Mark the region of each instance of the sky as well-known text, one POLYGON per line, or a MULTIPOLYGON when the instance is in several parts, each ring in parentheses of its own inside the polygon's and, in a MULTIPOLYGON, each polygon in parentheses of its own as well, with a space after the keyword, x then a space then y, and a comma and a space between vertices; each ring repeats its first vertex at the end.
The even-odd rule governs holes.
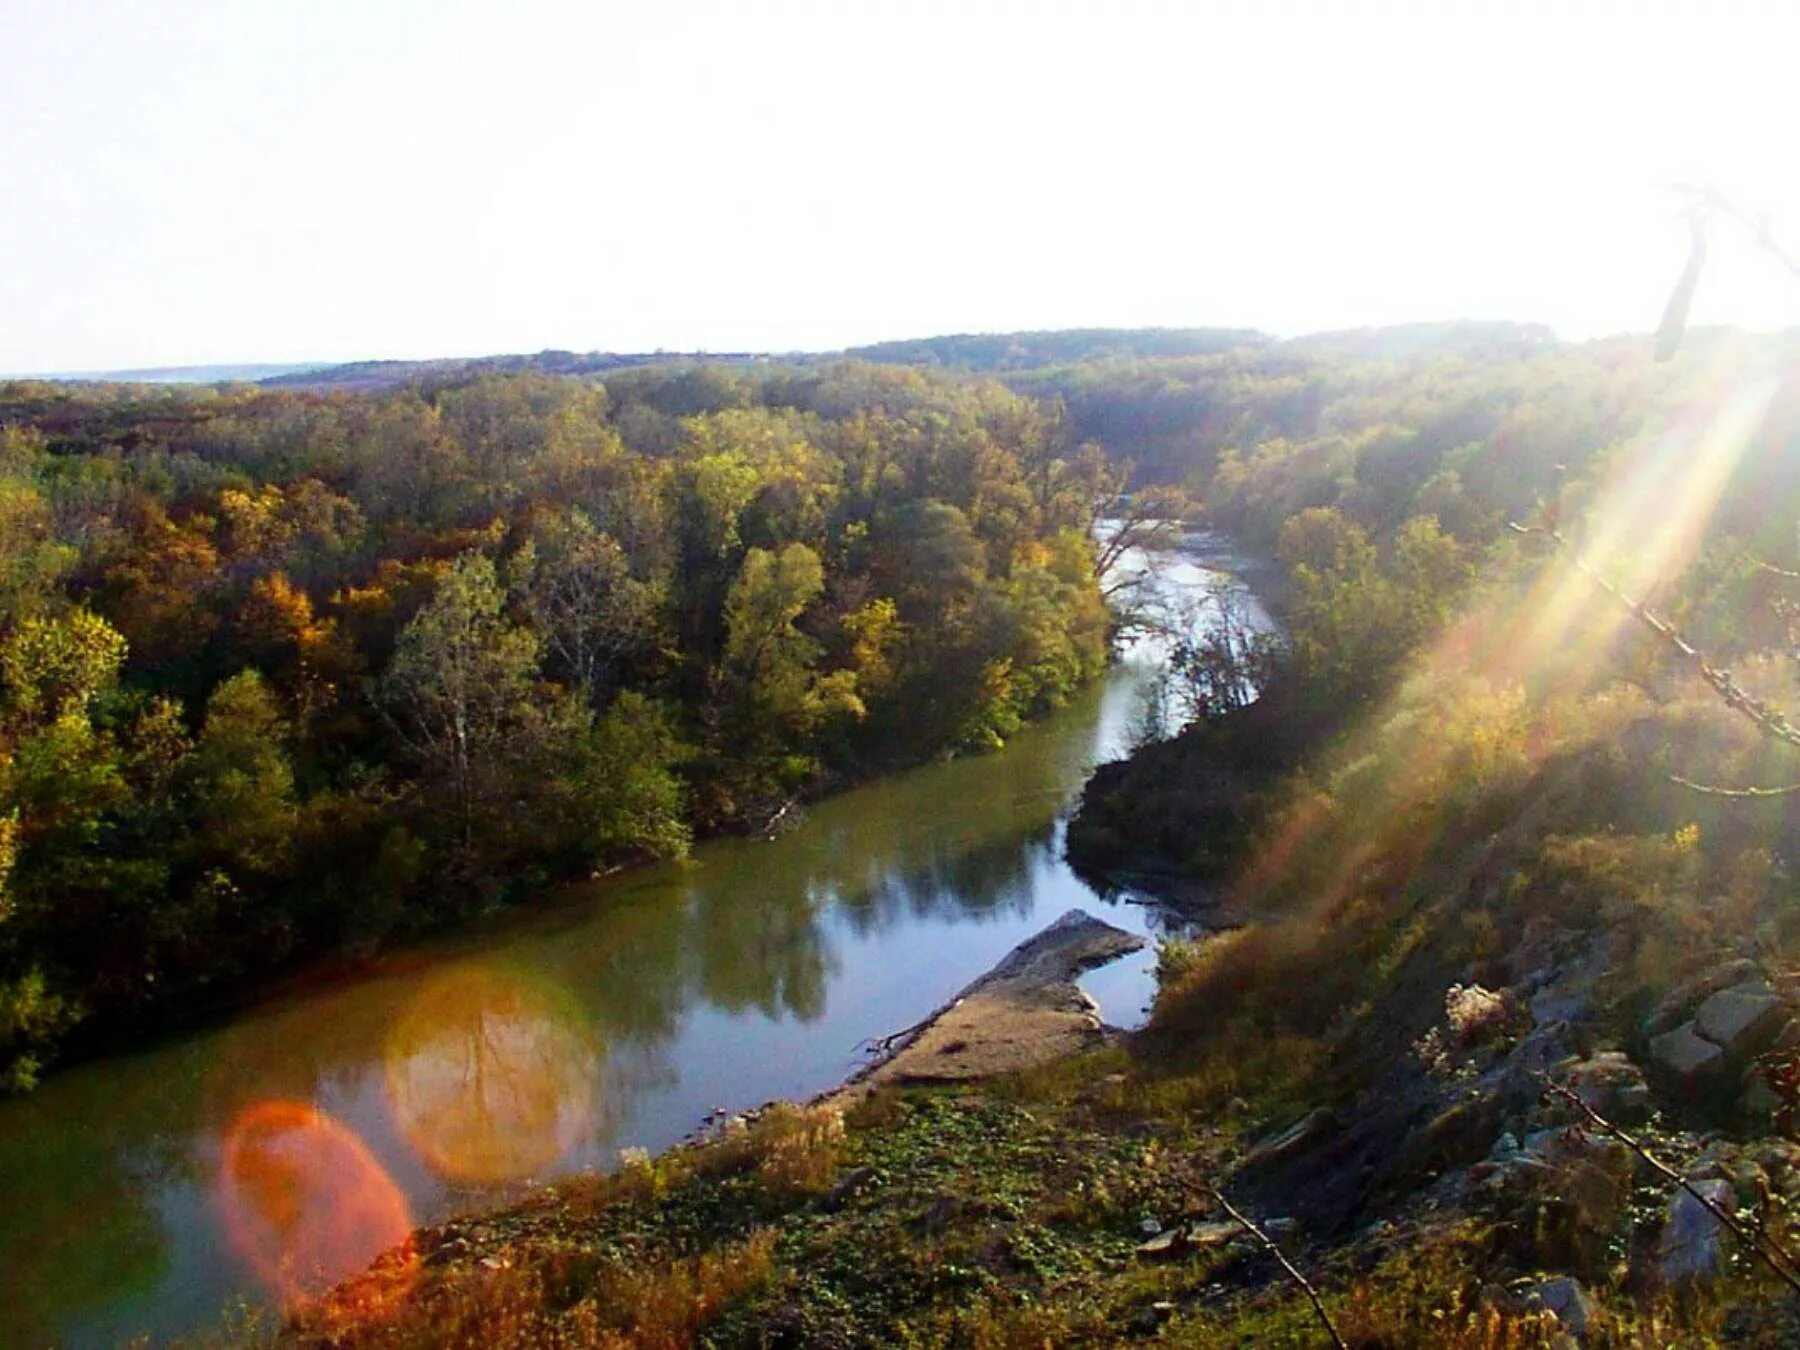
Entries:
MULTIPOLYGON (((1036 3, 514 0, 0 0, 0 372, 77 371, 198 363, 445 356, 535 350, 812 350, 935 333, 1083 326, 1251 326, 1278 333, 1473 316, 1545 322, 1570 339, 1653 328, 1687 249, 1674 183, 1712 183, 1800 248, 1800 119, 1791 95, 1800 6, 1729 4, 1256 4, 1036 3)), ((1800 323, 1800 287, 1734 232, 1719 232, 1693 320, 1778 328, 1800 323)))

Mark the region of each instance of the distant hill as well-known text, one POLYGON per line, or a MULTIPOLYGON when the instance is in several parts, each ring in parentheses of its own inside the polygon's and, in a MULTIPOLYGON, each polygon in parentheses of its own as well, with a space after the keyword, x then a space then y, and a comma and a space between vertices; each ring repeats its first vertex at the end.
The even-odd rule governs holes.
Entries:
POLYGON ((359 392, 412 384, 453 385, 485 373, 520 373, 593 378, 624 369, 654 365, 753 364, 812 365, 846 358, 880 364, 928 366, 1016 376, 1035 371, 1041 379, 1056 380, 1060 368, 1112 360, 1151 361, 1259 351, 1313 360, 1400 360, 1449 355, 1488 359, 1527 356, 1557 343, 1549 327, 1500 321, 1461 321, 1411 324, 1318 333, 1282 340, 1257 330, 1241 328, 1097 328, 946 335, 882 342, 834 352, 794 353, 718 352, 619 352, 546 350, 537 353, 407 360, 369 360, 346 363, 226 364, 58 374, 23 378, 92 382, 194 384, 252 381, 269 387, 359 392))
POLYGON ((1406 324, 1323 332, 1295 337, 1282 344, 1285 351, 1319 359, 1336 360, 1400 360, 1439 356, 1497 359, 1529 355, 1557 345, 1555 334, 1547 325, 1471 320, 1406 324))
POLYGON ((168 384, 203 384, 249 382, 264 382, 320 369, 325 363, 246 363, 159 367, 110 371, 70 372, 15 377, 22 379, 36 379, 65 382, 168 384))
POLYGON ((1253 329, 1202 328, 1184 329, 1157 328, 1139 329, 1092 328, 1045 331, 984 334, 964 334, 886 342, 848 349, 846 356, 874 362, 898 364, 929 364, 992 371, 1010 371, 1119 357, 1153 358, 1210 355, 1246 347, 1266 346, 1275 339, 1253 329))
POLYGON ((352 390, 369 390, 414 383, 455 383, 481 374, 520 373, 578 377, 604 374, 621 369, 652 364, 719 363, 749 363, 785 359, 757 353, 621 353, 548 350, 539 353, 417 360, 373 360, 304 369, 267 378, 261 382, 272 387, 352 390))

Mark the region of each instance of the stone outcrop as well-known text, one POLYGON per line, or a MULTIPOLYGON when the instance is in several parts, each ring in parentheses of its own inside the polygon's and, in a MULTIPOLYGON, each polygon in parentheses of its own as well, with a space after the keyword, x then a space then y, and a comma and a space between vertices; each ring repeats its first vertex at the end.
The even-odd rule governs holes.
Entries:
POLYGON ((1143 947, 1145 940, 1074 908, 1018 947, 924 1022, 897 1037, 888 1054, 839 1091, 859 1095, 878 1084, 967 1081, 1015 1071, 1094 1046, 1106 1033, 1091 999, 1074 983, 1081 973, 1143 947))
MULTIPOLYGON (((1666 1221, 1658 1246, 1656 1270, 1661 1281, 1674 1285, 1710 1282, 1724 1271, 1723 1226, 1699 1199, 1684 1189, 1676 1191, 1669 1201, 1666 1221)), ((1736 1197, 1730 1182, 1717 1178, 1695 1181, 1694 1188, 1727 1213, 1735 1213, 1736 1197)))

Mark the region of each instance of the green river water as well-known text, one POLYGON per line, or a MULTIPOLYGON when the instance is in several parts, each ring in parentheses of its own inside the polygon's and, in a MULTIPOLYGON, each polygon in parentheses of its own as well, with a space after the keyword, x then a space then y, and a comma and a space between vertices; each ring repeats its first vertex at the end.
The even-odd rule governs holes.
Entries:
MULTIPOLYGON (((1101 685, 997 754, 922 768, 847 792, 811 807, 801 825, 772 843, 730 839, 702 845, 689 864, 653 867, 575 888, 391 959, 360 979, 253 1008, 223 1024, 52 1074, 35 1094, 0 1107, 0 1345, 102 1345, 216 1329, 230 1304, 275 1300, 296 1272, 272 1268, 270 1241, 292 1239, 320 1279, 358 1268, 399 1227, 490 1203, 532 1182, 616 1164, 621 1147, 664 1148, 697 1128, 715 1107, 733 1111, 826 1089, 857 1065, 860 1041, 914 1023, 1039 928, 1074 906, 1136 932, 1158 932, 1159 910, 1098 897, 1061 860, 1061 819, 1094 764, 1121 752, 1147 667, 1143 657, 1123 661, 1101 685), (283 1171, 273 1194, 244 1160, 290 1147, 279 1122, 310 1111, 334 1122, 324 1160, 283 1171)), ((1085 980, 1109 1021, 1136 1023, 1153 991, 1151 949, 1085 980)), ((1166 584, 1191 592, 1211 575, 1187 560, 1170 567, 1166 584)))

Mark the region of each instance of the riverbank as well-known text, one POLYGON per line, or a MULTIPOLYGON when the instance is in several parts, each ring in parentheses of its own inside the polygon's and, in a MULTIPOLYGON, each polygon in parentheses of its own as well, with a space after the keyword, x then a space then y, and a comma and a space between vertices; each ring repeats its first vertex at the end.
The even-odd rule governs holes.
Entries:
POLYGON ((877 1058, 819 1101, 844 1109, 881 1087, 965 1083, 1021 1071, 1049 1061, 1093 1049, 1117 1032, 1101 1020, 1099 1005, 1076 984, 1078 975, 1144 947, 1145 939, 1074 909, 1011 951, 1004 959, 915 1026, 882 1038, 874 1047, 877 1058))
MULTIPOLYGON (((0 1312, 0 1342, 105 1348, 145 1336, 160 1345, 214 1324, 221 1307, 269 1297, 219 1211, 220 1152, 239 1124, 271 1102, 302 1103, 356 1139, 405 1202, 409 1229, 515 1196, 520 1188, 615 1165, 621 1148, 670 1149, 719 1106, 738 1113, 775 1098, 806 1102, 860 1065, 859 1042, 913 1023, 1068 908, 1081 907, 1147 938, 1159 931, 1159 913, 1100 900, 1062 861, 1059 818, 1095 763, 1122 747, 1143 672, 1128 660, 1058 714, 1017 734, 1006 750, 902 772, 818 801, 800 826, 770 843, 733 837, 700 845, 692 862, 640 868, 420 943, 354 978, 310 988, 135 1051, 77 1063, 47 1079, 31 1097, 0 1103, 0 1192, 17 1200, 0 1215, 0 1262, 25 1293, 0 1312), (435 1084, 458 1082, 473 1074, 464 1112, 436 1112, 435 1084)), ((1113 965, 1092 986, 1113 1022, 1136 1021, 1154 986, 1143 955, 1113 965)), ((349 1243, 325 1269, 335 1279, 359 1268, 392 1239, 349 1243)), ((302 1210, 329 1213, 332 1195, 302 1191, 302 1210)))
POLYGON ((1258 908, 1236 930, 1162 950, 1156 1012, 1145 1030, 981 1077, 933 1073, 930 1024, 910 1041, 915 1067, 851 1100, 774 1107, 660 1157, 633 1157, 617 1175, 574 1181, 498 1213, 425 1231, 379 1271, 304 1313, 288 1331, 293 1344, 952 1345, 1170 1344, 1375 1347, 1778 1346, 1796 1343, 1800 1305, 1782 1253, 1800 1250, 1800 1144, 1792 1140, 1800 1041, 1800 978, 1779 955, 1797 940, 1792 903, 1777 874, 1744 875, 1741 814, 1693 822, 1691 798, 1645 797, 1618 719, 1642 715, 1605 694, 1537 739, 1538 757, 1495 763, 1492 691, 1418 681, 1350 746, 1321 746, 1312 782, 1331 786, 1271 807, 1260 827, 1258 908), (1642 833, 1570 836, 1596 804, 1638 810, 1642 833), (1670 878, 1717 899, 1665 903, 1670 878))

